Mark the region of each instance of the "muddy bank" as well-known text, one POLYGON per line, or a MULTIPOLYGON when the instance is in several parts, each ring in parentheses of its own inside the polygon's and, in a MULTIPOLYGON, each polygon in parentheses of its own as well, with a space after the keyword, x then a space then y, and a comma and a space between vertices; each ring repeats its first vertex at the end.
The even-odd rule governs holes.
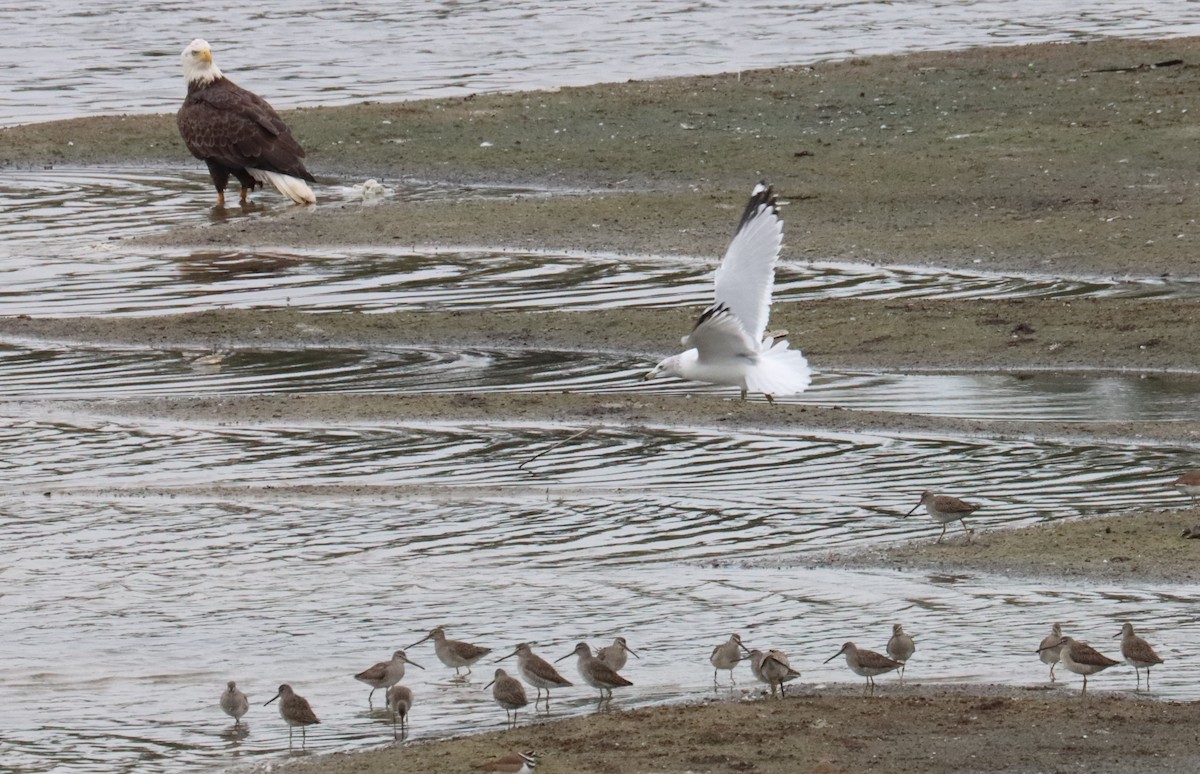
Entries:
MULTIPOLYGON (((1053 690, 897 688, 890 684, 871 699, 849 690, 825 689, 827 696, 806 695, 781 701, 727 702, 604 713, 550 723, 527 724, 515 730, 349 755, 324 756, 311 763, 324 772, 462 772, 514 750, 534 750, 542 755, 539 773, 603 774, 628 771, 683 772, 843 773, 869 771, 904 772, 1058 771, 1125 772, 1188 771, 1200 766, 1192 706, 1118 698, 1095 692, 1081 699, 1072 687, 1053 690)), ((412 723, 419 724, 419 713, 414 707, 412 723)))
POLYGON ((941 528, 930 523, 930 539, 841 554, 823 554, 814 563, 829 566, 856 567, 890 567, 900 570, 983 573, 1020 577, 1051 577, 1086 582, 1095 581, 1122 582, 1145 581, 1190 584, 1200 583, 1200 540, 1182 538, 1182 531, 1200 523, 1200 510, 1191 507, 1187 498, 1180 494, 1179 508, 1168 510, 1143 509, 1127 513, 1062 520, 1023 528, 976 531, 968 542, 959 525, 954 524, 941 545, 934 542, 941 528))
MULTIPOLYGON (((755 179, 768 178, 789 199, 786 256, 919 263, 1069 274, 1200 275, 1196 255, 1195 121, 1193 96, 1200 86, 1200 39, 1147 42, 1123 40, 925 53, 713 76, 603 85, 538 92, 290 111, 285 116, 309 151, 310 166, 325 182, 404 177, 581 188, 607 193, 549 199, 393 204, 370 209, 333 205, 256 221, 175 231, 154 239, 162 244, 482 244, 716 255, 722 251, 740 202, 755 179), (1183 65, 1126 72, 1097 72, 1175 59, 1183 65)), ((0 165, 200 163, 188 158, 169 116, 116 116, 0 129, 0 165)), ((212 204, 212 191, 196 190, 198 209, 212 204)))

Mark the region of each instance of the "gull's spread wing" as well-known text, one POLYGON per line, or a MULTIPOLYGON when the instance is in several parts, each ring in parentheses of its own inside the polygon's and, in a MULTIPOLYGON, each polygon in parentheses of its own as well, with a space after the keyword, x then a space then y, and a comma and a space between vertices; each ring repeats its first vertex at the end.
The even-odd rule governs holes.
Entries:
POLYGON ((776 197, 772 189, 762 182, 755 186, 736 233, 715 275, 715 307, 724 305, 739 322, 752 342, 760 342, 769 318, 775 264, 782 244, 782 221, 778 213, 776 197))
POLYGON ((684 340, 685 346, 696 347, 700 361, 720 361, 733 360, 739 357, 753 359, 759 354, 760 346, 758 342, 748 337, 740 321, 734 316, 729 308, 721 304, 716 304, 705 311, 698 319, 692 331, 684 340))

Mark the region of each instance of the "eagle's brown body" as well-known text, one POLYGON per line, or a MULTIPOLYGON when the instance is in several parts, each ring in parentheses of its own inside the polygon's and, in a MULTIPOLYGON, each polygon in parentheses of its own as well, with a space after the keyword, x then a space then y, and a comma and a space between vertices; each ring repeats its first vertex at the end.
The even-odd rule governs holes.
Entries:
POLYGON ((195 40, 184 50, 182 57, 188 93, 177 115, 177 125, 186 146, 193 155, 206 163, 218 194, 218 204, 224 204, 224 193, 231 175, 242 185, 241 200, 245 204, 247 193, 268 181, 296 203, 313 203, 315 198, 305 181, 315 181, 304 165, 305 152, 279 115, 264 99, 232 82, 213 64, 211 50, 204 40, 195 40))
POLYGON ((305 167, 303 161, 305 153, 275 110, 261 97, 238 86, 227 78, 221 77, 209 83, 189 83, 187 97, 177 115, 177 123, 184 142, 194 156, 206 162, 215 187, 219 193, 223 193, 232 174, 247 192, 263 184, 246 170, 252 168, 293 176, 310 182, 315 180, 305 167))

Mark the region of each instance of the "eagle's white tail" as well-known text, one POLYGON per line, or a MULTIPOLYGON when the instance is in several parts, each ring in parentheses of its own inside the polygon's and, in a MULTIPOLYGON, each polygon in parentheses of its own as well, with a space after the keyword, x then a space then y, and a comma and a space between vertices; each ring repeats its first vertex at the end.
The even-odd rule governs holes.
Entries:
POLYGON ((786 339, 779 339, 759 355, 754 368, 750 369, 745 378, 747 390, 751 392, 775 396, 792 395, 803 391, 809 386, 811 379, 811 372, 806 359, 799 350, 791 350, 786 339))
POLYGON ((299 178, 271 171, 247 168, 248 172, 257 180, 264 183, 270 183, 282 194, 298 204, 316 204, 316 199, 314 194, 307 182, 299 178))

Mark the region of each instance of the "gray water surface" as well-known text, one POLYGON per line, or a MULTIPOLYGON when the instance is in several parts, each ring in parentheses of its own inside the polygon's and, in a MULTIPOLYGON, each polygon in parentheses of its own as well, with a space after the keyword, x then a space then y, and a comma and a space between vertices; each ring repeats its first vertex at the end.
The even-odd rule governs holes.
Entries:
MULTIPOLYGON (((717 394, 737 397, 737 390, 667 378, 646 382, 643 377, 654 361, 645 356, 579 351, 500 350, 411 347, 371 350, 340 348, 177 350, 0 342, 0 394, 11 400, 33 401, 161 396, 207 396, 268 394, 495 393, 561 392, 643 394, 717 394)), ((780 403, 908 413, 959 418, 1040 422, 1194 422, 1200 415, 1200 375, 1106 375, 1050 372, 945 374, 845 372, 817 370, 811 388, 798 395, 777 398, 780 403)))
POLYGON ((266 97, 277 107, 348 104, 365 100, 400 100, 730 71, 908 51, 1100 38, 1105 36, 1162 37, 1196 34, 1200 25, 1190 3, 1127 4, 1101 0, 1084 6, 1059 0, 992 0, 988 2, 857 2, 853 0, 804 0, 797 2, 658 0, 512 0, 502 3, 420 0, 397 4, 380 0, 235 3, 224 0, 197 5, 177 2, 129 3, 101 0, 84 4, 53 0, 0 7, 0 29, 14 31, 23 45, 0 47, 0 125, 104 113, 174 112, 185 91, 178 54, 191 39, 203 36, 213 45, 216 62, 232 79, 266 97))

